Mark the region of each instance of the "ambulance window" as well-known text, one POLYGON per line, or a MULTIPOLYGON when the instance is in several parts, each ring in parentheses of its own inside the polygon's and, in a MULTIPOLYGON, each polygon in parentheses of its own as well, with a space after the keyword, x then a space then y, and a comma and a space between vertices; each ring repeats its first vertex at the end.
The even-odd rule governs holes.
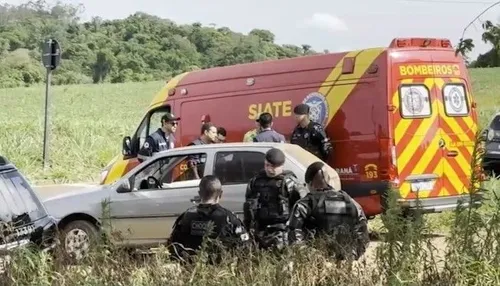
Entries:
POLYGON ((140 145, 138 145, 142 147, 145 141, 146 136, 151 134, 155 132, 157 129, 161 127, 161 117, 166 113, 171 111, 171 108, 168 104, 167 106, 161 107, 153 111, 153 113, 148 114, 149 118, 143 121, 141 125, 139 135, 140 145), (144 126, 142 126, 143 123, 144 126), (147 126, 148 128, 145 127, 147 126))
POLYGON ((462 116, 466 116, 469 112, 467 99, 466 94, 465 86, 462 84, 447 84, 443 89, 442 95, 445 108, 445 112, 447 116, 451 117, 462 116))
POLYGON ((218 177, 223 185, 236 184, 247 184, 251 178, 257 174, 263 167, 264 163, 265 154, 260 152, 242 151, 231 151, 227 152, 217 152, 215 160, 215 164, 213 174, 218 177))
POLYGON ((161 117, 167 113, 171 112, 171 110, 170 106, 166 106, 162 108, 155 111, 154 112, 151 116, 150 119, 150 125, 149 129, 148 134, 152 134, 153 133, 159 128, 161 128, 161 117))
POLYGON ((412 85, 404 85, 400 86, 400 108, 401 114, 403 118, 424 118, 430 116, 432 112, 430 101, 430 94, 428 89, 425 85, 417 84, 412 85))

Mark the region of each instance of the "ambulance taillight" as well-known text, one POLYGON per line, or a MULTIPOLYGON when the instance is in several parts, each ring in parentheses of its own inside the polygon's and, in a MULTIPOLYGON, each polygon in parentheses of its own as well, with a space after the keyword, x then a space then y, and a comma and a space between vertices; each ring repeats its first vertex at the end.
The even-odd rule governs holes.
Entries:
POLYGON ((400 182, 398 174, 397 164, 397 160, 396 147, 393 141, 390 148, 391 156, 391 161, 389 173, 389 179, 391 186, 395 188, 399 187, 400 182))

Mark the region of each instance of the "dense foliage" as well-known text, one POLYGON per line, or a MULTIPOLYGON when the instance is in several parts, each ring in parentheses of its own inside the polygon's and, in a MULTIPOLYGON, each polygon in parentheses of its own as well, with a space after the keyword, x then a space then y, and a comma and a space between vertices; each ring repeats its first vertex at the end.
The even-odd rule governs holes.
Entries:
POLYGON ((483 29, 482 37, 482 41, 489 44, 492 48, 487 52, 483 54, 480 54, 476 60, 470 61, 466 55, 475 47, 474 43, 472 39, 460 39, 457 48, 457 53, 460 53, 465 56, 465 57, 469 63, 469 67, 476 68, 496 67, 500 67, 500 24, 495 25, 490 21, 488 20, 481 24, 483 29))
POLYGON ((82 6, 62 4, 48 5, 44 0, 37 0, 18 6, 0 5, 0 62, 2 66, 0 73, 0 87, 11 87, 36 84, 44 81, 44 69, 41 64, 41 45, 47 37, 53 37, 60 41, 63 50, 62 65, 54 73, 53 84, 66 84, 163 80, 184 71, 270 59, 286 58, 315 53, 309 46, 280 45, 274 44, 274 35, 268 30, 254 29, 247 35, 234 32, 225 27, 205 27, 198 23, 190 25, 178 25, 172 21, 143 13, 136 13, 124 19, 116 20, 103 20, 97 17, 88 22, 81 22, 78 16, 82 11, 82 6))
MULTIPOLYGON (((274 34, 268 30, 254 29, 247 35, 232 31, 226 27, 203 26, 199 23, 188 25, 179 25, 169 20, 138 12, 124 19, 114 20, 106 20, 96 17, 87 22, 80 21, 79 15, 83 12, 83 5, 62 4, 58 2, 52 6, 43 0, 34 0, 18 6, 0 4, 0 63, 3 67, 0 71, 0 88, 7 87, 27 86, 44 82, 44 69, 41 63, 41 44, 49 37, 54 37, 61 43, 63 51, 63 64, 55 71, 52 81, 55 85, 110 82, 115 84, 120 82, 165 80, 185 71, 271 59, 287 58, 316 53, 309 45, 279 45, 274 42, 274 34)), ((492 46, 491 50, 470 63, 470 67, 500 67, 500 27, 488 21, 483 24, 483 40, 492 46)), ((475 47, 471 39, 461 39, 456 51, 466 55, 475 47)))

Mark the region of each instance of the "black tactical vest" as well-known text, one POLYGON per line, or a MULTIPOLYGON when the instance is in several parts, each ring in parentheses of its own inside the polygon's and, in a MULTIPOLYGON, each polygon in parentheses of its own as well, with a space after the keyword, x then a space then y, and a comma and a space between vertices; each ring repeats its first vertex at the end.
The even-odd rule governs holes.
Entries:
POLYGON ((196 207, 189 209, 184 215, 182 219, 181 234, 182 232, 184 238, 183 245, 190 248, 196 249, 200 247, 205 235, 211 239, 218 238, 224 239, 228 235, 227 230, 228 224, 227 211, 219 205, 205 205, 201 204, 196 207))
POLYGON ((319 158, 321 158, 321 143, 316 138, 316 132, 314 126, 319 124, 312 121, 304 128, 299 125, 295 127, 292 133, 290 143, 301 146, 304 149, 308 151, 313 154, 319 158))
POLYGON ((358 210, 354 204, 345 192, 333 191, 326 191, 316 192, 310 192, 312 207, 312 213, 311 220, 309 224, 322 231, 328 233, 332 233, 338 230, 338 226, 355 226, 358 216, 358 210))
POLYGON ((266 177, 265 172, 260 172, 253 181, 252 189, 257 193, 258 199, 256 219, 259 221, 259 225, 264 226, 261 224, 270 224, 283 222, 287 220, 289 215, 288 194, 286 190, 286 185, 285 178, 291 174, 287 172, 273 178, 266 177))

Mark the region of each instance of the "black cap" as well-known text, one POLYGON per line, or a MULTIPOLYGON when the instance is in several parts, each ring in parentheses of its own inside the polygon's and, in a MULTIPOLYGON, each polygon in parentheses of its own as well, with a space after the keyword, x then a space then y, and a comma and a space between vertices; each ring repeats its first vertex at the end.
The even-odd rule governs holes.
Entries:
POLYGON ((319 171, 324 167, 324 163, 320 161, 318 161, 313 163, 312 163, 307 169, 305 173, 305 180, 306 184, 307 184, 311 183, 314 178, 319 171))
POLYGON ((278 167, 276 166, 280 166, 284 165, 285 161, 285 155, 281 150, 276 148, 273 148, 266 152, 265 160, 269 162, 272 165, 278 167))
POLYGON ((171 113, 166 113, 166 114, 162 116, 161 120, 164 121, 169 122, 174 121, 178 121, 182 118, 178 117, 175 117, 175 115, 171 113))
POLYGON ((258 122, 263 125, 266 125, 272 123, 273 118, 271 114, 267 112, 260 114, 260 116, 255 120, 258 122))
POLYGON ((309 114, 310 109, 309 105, 305 104, 300 104, 296 106, 295 105, 294 111, 293 109, 294 114, 299 115, 305 115, 309 114))

